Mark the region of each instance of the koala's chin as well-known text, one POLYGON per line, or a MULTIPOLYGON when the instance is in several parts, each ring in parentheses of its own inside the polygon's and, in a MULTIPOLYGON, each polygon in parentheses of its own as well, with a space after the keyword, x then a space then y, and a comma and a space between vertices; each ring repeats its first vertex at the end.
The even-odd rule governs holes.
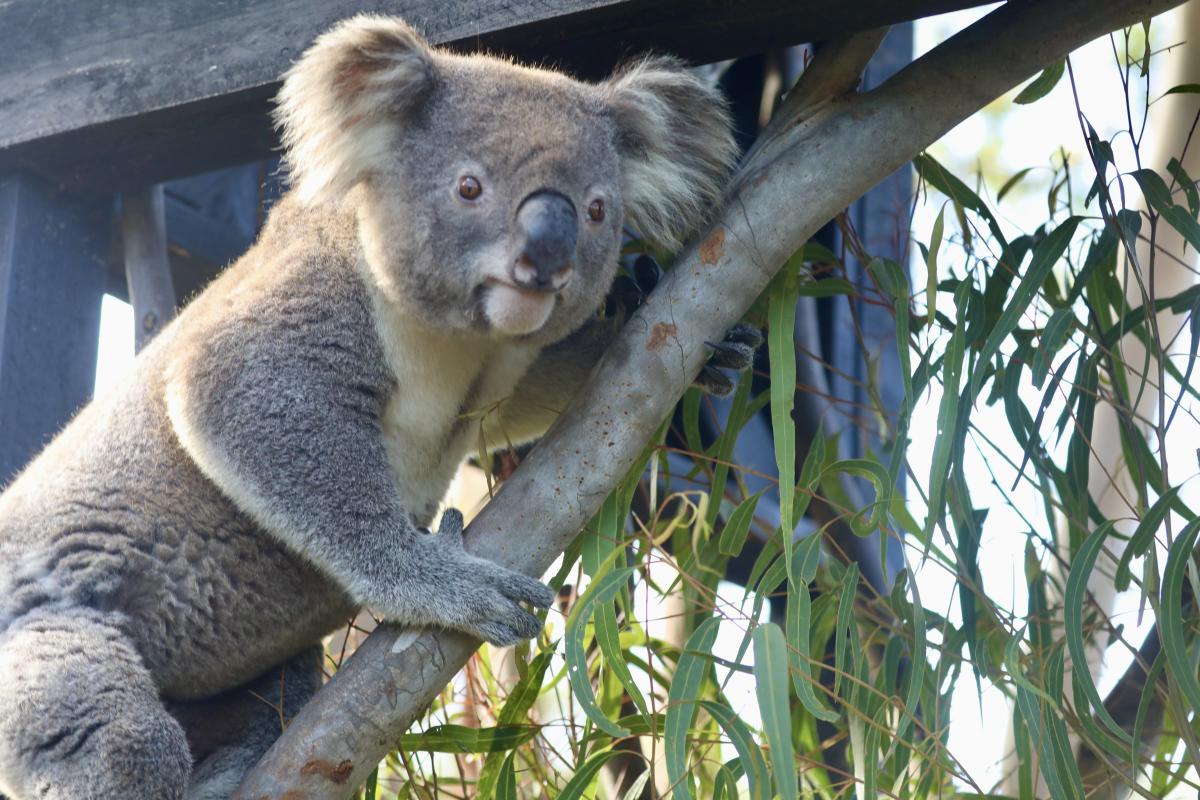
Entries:
POLYGON ((505 336, 524 336, 540 330, 547 322, 557 302, 558 294, 519 288, 510 284, 491 280, 487 285, 483 303, 484 315, 494 331, 505 336))

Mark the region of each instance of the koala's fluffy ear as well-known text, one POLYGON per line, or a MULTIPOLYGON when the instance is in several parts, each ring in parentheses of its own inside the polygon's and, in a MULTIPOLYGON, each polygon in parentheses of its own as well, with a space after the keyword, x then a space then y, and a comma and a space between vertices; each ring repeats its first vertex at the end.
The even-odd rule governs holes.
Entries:
POLYGON ((618 148, 622 165, 623 197, 627 219, 639 235, 672 252, 680 246, 682 237, 706 221, 719 198, 736 153, 726 101, 719 91, 687 70, 680 61, 665 57, 650 57, 628 66, 601 85, 614 112, 618 130, 618 148))
POLYGON ((287 73, 277 98, 276 123, 280 129, 292 183, 306 204, 338 199, 373 168, 392 146, 400 114, 420 101, 433 86, 433 56, 428 44, 408 24, 396 18, 361 15, 345 20, 319 38, 287 73))

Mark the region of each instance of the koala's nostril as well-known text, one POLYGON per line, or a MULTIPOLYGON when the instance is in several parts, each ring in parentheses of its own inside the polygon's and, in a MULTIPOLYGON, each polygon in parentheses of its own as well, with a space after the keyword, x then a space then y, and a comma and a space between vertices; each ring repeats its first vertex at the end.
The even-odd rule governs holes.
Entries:
POLYGON ((523 255, 516 260, 513 269, 513 277, 519 285, 535 285, 538 279, 537 270, 529 260, 523 255))
POLYGON ((558 291, 567 284, 572 270, 577 240, 577 217, 574 206, 568 198, 555 192, 543 190, 532 194, 522 202, 516 217, 518 254, 511 268, 512 278, 522 287, 544 291, 558 291))
POLYGON ((569 265, 551 274, 551 283, 554 290, 559 291, 566 287, 573 273, 573 267, 569 265))
POLYGON ((573 272, 573 268, 570 263, 555 270, 540 269, 526 254, 522 254, 515 261, 511 270, 511 276, 516 284, 523 288, 549 292, 556 292, 562 290, 568 283, 573 272))

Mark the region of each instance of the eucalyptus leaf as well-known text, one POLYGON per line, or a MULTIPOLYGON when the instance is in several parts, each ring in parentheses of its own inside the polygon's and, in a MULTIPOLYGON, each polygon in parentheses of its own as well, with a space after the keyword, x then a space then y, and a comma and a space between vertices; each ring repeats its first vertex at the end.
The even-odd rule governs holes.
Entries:
POLYGON ((1200 517, 1184 527, 1170 547, 1162 584, 1158 625, 1168 673, 1190 705, 1192 713, 1200 713, 1200 683, 1197 679, 1194 663, 1188 652, 1187 639, 1184 630, 1183 586, 1185 574, 1194 556, 1197 537, 1200 532, 1200 517))
POLYGON ((1014 97, 1013 102, 1017 104, 1030 104, 1050 93, 1061 79, 1065 70, 1065 63, 1062 59, 1051 64, 1036 78, 1028 84, 1014 97))
POLYGON ((700 687, 705 674, 711 667, 711 651, 719 630, 719 618, 709 617, 703 621, 689 637, 679 658, 669 690, 664 733, 664 753, 668 776, 674 789, 672 796, 678 800, 690 800, 693 796, 688 776, 688 734, 695 712, 695 704, 700 698, 700 687))
POLYGON ((568 678, 575 697, 585 715, 599 728, 614 737, 630 736, 630 731, 613 722, 597 705, 595 693, 590 680, 584 643, 586 626, 598 605, 612 602, 633 571, 632 567, 623 567, 608 572, 592 584, 576 604, 568 618, 564 643, 568 678))
POLYGON ((781 800, 796 800, 798 796, 797 773, 791 736, 791 718, 788 697, 788 645, 780 628, 772 623, 767 623, 755 629, 753 637, 755 662, 754 667, 756 681, 755 685, 760 715, 770 748, 776 790, 781 800))
POLYGON ((700 701, 700 705, 716 720, 733 744, 738 755, 748 782, 750 800, 768 800, 772 797, 770 777, 766 762, 759 747, 754 741, 748 727, 728 706, 710 701, 700 701))

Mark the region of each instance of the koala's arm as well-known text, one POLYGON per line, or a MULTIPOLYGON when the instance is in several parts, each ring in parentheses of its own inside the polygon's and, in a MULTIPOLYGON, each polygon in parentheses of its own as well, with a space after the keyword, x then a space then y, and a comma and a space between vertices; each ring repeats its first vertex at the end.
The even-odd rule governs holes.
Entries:
POLYGON ((337 294, 336 280, 311 281, 320 293, 293 285, 241 305, 230 303, 221 310, 220 324, 188 329, 196 334, 177 345, 166 387, 167 414, 184 451, 232 502, 274 536, 318 566, 360 603, 372 606, 397 622, 457 628, 499 644, 535 636, 541 625, 518 602, 546 605, 553 597, 541 583, 465 553, 461 544, 461 518, 452 513, 436 535, 416 528, 401 501, 382 435, 381 414, 394 385, 376 341, 366 304, 337 294))
POLYGON ((496 413, 485 417, 484 437, 489 449, 498 449, 531 441, 541 436, 557 418, 581 387, 595 365, 603 355, 621 328, 622 320, 617 317, 593 318, 567 338, 544 349, 519 382, 514 391, 499 407, 496 413))

